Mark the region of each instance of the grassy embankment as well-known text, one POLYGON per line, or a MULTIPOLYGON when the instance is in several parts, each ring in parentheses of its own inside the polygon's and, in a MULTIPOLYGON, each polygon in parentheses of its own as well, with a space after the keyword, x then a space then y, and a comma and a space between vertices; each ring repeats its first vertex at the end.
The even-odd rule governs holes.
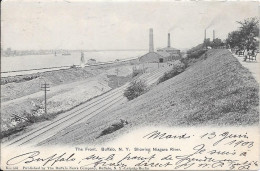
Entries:
POLYGON ((98 115, 90 119, 87 124, 83 123, 63 131, 64 135, 57 135, 44 142, 49 144, 62 143, 78 144, 85 143, 100 143, 112 140, 117 136, 134 128, 145 126, 200 126, 204 125, 219 126, 228 125, 228 126, 251 125, 257 124, 259 120, 258 105, 259 107, 258 85, 251 73, 240 64, 232 55, 228 50, 209 50, 207 53, 195 61, 198 61, 178 75, 156 86, 148 92, 127 103, 112 110, 98 115), (125 127, 111 134, 95 139, 100 132, 111 125, 119 119, 126 119, 129 123, 125 127))

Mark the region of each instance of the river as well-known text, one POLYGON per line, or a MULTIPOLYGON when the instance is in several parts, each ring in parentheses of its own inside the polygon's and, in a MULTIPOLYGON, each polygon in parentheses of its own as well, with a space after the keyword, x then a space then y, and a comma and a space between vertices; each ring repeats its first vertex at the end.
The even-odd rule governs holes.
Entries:
MULTIPOLYGON (((71 55, 67 55, 57 54, 57 57, 53 54, 43 55, 35 55, 17 56, 5 57, 1 57, 1 72, 13 71, 24 70, 29 70, 33 69, 46 68, 57 67, 66 66, 79 65, 80 63, 81 53, 79 52, 73 52, 75 53, 71 53, 71 55)), ((97 62, 103 62, 114 61, 117 59, 125 59, 133 57, 137 57, 141 56, 146 53, 148 52, 146 51, 95 51, 93 52, 84 52, 84 56, 86 63, 90 58, 96 59, 97 62)))

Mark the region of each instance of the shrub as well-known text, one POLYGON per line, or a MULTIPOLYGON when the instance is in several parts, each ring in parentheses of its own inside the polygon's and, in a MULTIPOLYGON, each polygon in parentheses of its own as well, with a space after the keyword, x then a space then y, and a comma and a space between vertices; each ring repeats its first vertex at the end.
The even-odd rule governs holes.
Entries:
POLYGON ((207 58, 207 51, 204 49, 200 49, 195 51, 189 52, 189 53, 186 58, 184 58, 181 60, 185 65, 186 68, 190 66, 199 61, 204 60, 207 58))
POLYGON ((7 130, 3 131, 0 132, 0 139, 7 137, 15 133, 22 131, 26 128, 27 125, 28 127, 28 123, 26 122, 19 122, 17 126, 7 130))
POLYGON ((185 66, 187 66, 181 62, 178 63, 174 65, 172 70, 168 72, 167 72, 159 79, 158 84, 167 80, 174 77, 175 76, 179 74, 185 70, 185 66))
POLYGON ((128 100, 131 100, 141 95, 147 90, 147 86, 145 82, 141 80, 136 80, 131 82, 129 87, 125 90, 124 94, 125 98, 126 96, 128 100))
POLYGON ((191 54, 188 54, 187 58, 190 58, 188 59, 193 58, 197 59, 198 58, 206 52, 206 50, 205 49, 201 49, 196 51, 189 53, 191 54))
POLYGON ((34 115, 29 113, 26 113, 24 114, 26 119, 27 119, 27 122, 32 123, 36 123, 38 121, 38 117, 34 115))
POLYGON ((144 72, 140 69, 135 69, 134 71, 133 69, 132 77, 135 77, 140 74, 144 72))
POLYGON ((72 64, 74 65, 70 66, 70 68, 76 68, 76 65, 72 64))

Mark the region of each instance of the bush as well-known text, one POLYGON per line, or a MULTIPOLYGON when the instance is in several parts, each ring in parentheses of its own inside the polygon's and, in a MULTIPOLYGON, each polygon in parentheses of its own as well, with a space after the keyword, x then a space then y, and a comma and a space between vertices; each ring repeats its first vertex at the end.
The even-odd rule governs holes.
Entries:
POLYGON ((72 64, 74 65, 70 66, 70 68, 76 68, 76 65, 72 64))
POLYGON ((26 127, 27 125, 28 127, 28 123, 26 122, 19 122, 17 126, 7 130, 3 131, 0 132, 0 139, 7 137, 18 132, 23 131, 26 127))
POLYGON ((189 67, 190 66, 199 61, 204 60, 207 58, 207 50, 203 49, 198 49, 200 50, 193 51, 189 51, 189 52, 186 58, 184 58, 180 61, 183 62, 185 64, 185 68, 189 67))
POLYGON ((186 68, 189 66, 189 61, 187 57, 185 58, 181 58, 180 62, 181 61, 183 64, 185 69, 186 68))
POLYGON ((131 82, 129 87, 125 90, 124 94, 125 98, 126 96, 128 100, 131 100, 143 94, 144 94, 147 89, 147 86, 145 82, 141 80, 136 80, 131 82))
POLYGON ((166 73, 159 79, 158 84, 167 80, 174 77, 175 76, 181 73, 185 70, 186 66, 185 68, 186 65, 181 62, 176 65, 174 65, 172 70, 166 73))
POLYGON ((140 74, 144 72, 140 69, 135 69, 134 71, 133 69, 132 77, 135 77, 140 74))
POLYGON ((191 59, 189 58, 193 58, 197 59, 198 58, 206 52, 206 50, 205 49, 202 49, 195 51, 189 54, 188 54, 187 58, 191 59))

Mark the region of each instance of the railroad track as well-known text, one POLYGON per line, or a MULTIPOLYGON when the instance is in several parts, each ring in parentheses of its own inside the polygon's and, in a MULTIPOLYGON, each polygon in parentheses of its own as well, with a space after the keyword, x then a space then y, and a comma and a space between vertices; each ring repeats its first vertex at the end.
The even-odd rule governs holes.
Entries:
MULTIPOLYGON (((77 67, 75 68, 79 68, 82 66, 78 65, 68 65, 70 66, 65 66, 51 67, 37 68, 21 70, 9 71, 5 71, 1 72, 1 77, 5 78, 5 77, 21 75, 25 75, 26 73, 23 73, 24 72, 35 71, 32 73, 36 73, 37 71, 42 72, 47 72, 61 70, 65 70, 71 68, 73 66, 77 67), (14 75, 7 75, 11 73, 17 73, 14 75)), ((127 62, 138 58, 130 58, 132 59, 128 59, 117 61, 102 62, 94 64, 85 64, 84 67, 89 67, 98 66, 114 64, 118 63, 122 63, 127 62)), ((27 73, 28 74, 30 74, 31 73, 27 73)))
MULTIPOLYGON (((102 112, 106 111, 112 107, 127 101, 123 94, 124 90, 130 85, 128 83, 124 85, 105 94, 93 99, 92 100, 81 105, 65 113, 58 116, 50 123, 46 123, 46 124, 40 127, 35 130, 30 131, 3 144, 3 148, 10 146, 19 146, 27 144, 36 145, 45 140, 53 136, 63 130, 74 125, 88 120, 98 114, 102 112)), ((148 85, 155 83, 166 71, 170 69, 170 67, 165 67, 158 70, 154 71, 150 73, 145 73, 138 78, 139 79, 145 80, 148 85)))

